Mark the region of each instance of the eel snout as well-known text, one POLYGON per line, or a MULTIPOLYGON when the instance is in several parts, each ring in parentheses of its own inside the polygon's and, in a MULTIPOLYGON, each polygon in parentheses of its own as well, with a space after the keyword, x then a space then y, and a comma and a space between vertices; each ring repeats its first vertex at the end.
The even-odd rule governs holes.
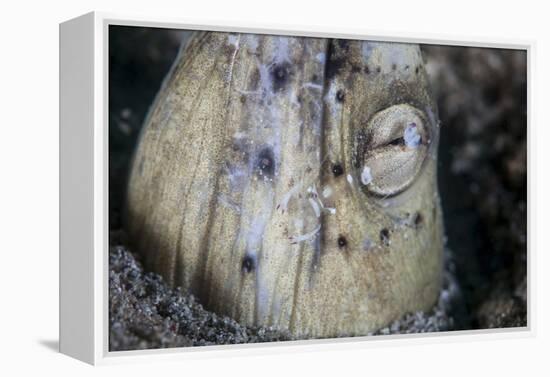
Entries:
POLYGON ((274 326, 291 331, 296 337, 358 335, 367 334, 408 312, 430 308, 438 296, 442 265, 442 222, 436 182, 437 133, 435 104, 430 96, 420 50, 417 45, 326 39, 209 32, 197 34, 182 52, 150 112, 142 132, 129 182, 126 225, 135 247, 142 253, 146 266, 162 274, 168 282, 194 294, 210 309, 229 315, 245 324, 274 326))

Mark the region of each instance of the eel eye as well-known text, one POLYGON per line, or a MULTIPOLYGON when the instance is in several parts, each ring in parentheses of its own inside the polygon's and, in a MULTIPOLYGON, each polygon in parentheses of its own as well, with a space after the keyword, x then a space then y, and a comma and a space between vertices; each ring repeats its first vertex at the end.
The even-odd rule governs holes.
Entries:
POLYGON ((365 141, 363 148, 362 159, 360 169, 361 182, 365 190, 372 194, 385 197, 395 195, 408 188, 419 174, 424 161, 428 153, 430 141, 429 131, 424 114, 419 110, 407 104, 398 104, 390 107, 375 114, 368 123, 364 131, 365 141))

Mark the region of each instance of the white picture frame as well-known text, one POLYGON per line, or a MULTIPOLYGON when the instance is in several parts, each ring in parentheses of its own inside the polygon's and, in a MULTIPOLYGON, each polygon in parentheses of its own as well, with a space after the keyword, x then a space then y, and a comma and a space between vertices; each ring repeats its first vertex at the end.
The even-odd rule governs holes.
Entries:
MULTIPOLYGON (((93 12, 60 24, 60 341, 60 352, 91 364, 105 364, 152 359, 167 359, 193 357, 228 356, 244 352, 258 354, 330 349, 347 349, 353 347, 377 347, 392 342, 413 343, 467 341, 535 336, 535 322, 531 290, 534 282, 533 269, 533 256, 528 247, 528 298, 527 302, 528 326, 523 328, 461 331, 411 335, 395 335, 255 344, 109 352, 108 347, 108 93, 108 25, 122 25, 196 30, 231 31, 319 37, 329 37, 483 47, 522 49, 526 51, 528 65, 527 80, 531 83, 532 57, 535 42, 508 40, 464 40, 458 37, 443 40, 419 33, 391 34, 376 31, 335 29, 329 30, 313 28, 229 23, 210 23, 196 24, 177 19, 154 17, 148 18, 125 15, 93 12)), ((528 149, 531 145, 531 117, 528 115, 528 149)), ((528 113, 531 114, 531 85, 528 85, 528 113)), ((528 245, 532 244, 528 231, 528 245)), ((529 182, 531 169, 528 165, 529 182)))

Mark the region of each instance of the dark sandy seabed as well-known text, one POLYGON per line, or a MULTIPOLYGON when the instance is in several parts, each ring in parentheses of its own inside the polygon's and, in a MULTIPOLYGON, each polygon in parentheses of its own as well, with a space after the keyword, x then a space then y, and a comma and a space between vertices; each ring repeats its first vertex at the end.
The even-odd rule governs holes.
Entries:
MULTIPOLYGON (((444 281, 438 302, 430 312, 410 313, 374 334, 410 333, 526 326, 527 271, 527 229, 526 53, 519 51, 452 47, 422 46, 427 68, 438 104, 442 124, 439 155, 439 187, 442 199, 447 240, 446 244, 444 281)), ((110 149, 109 188, 110 210, 109 307, 109 346, 111 351, 140 349, 292 340, 289 334, 270 328, 253 328, 242 326, 233 319, 207 311, 193 296, 167 286, 159 275, 143 270, 139 257, 128 248, 120 218, 129 163, 144 117, 175 56, 184 33, 169 30, 122 27, 110 28, 110 83, 109 94, 110 149)))

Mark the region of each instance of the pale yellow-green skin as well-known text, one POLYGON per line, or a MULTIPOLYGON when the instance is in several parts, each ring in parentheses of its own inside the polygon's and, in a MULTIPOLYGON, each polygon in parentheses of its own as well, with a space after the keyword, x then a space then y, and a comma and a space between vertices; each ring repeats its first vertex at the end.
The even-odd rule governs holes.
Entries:
MULTIPOLYGON (((221 33, 202 33, 194 37, 180 56, 153 105, 141 135, 129 181, 126 224, 133 246, 142 254, 146 266, 160 273, 168 283, 196 295, 207 308, 231 316, 245 325, 267 325, 289 330, 297 338, 365 335, 410 312, 430 309, 437 300, 441 284, 443 227, 436 179, 437 117, 418 45, 221 33), (420 166, 384 183, 383 189, 393 190, 408 179, 406 187, 387 197, 373 194, 361 181, 363 157, 358 151, 370 152, 357 135, 368 133, 369 121, 379 112, 399 104, 411 105, 421 113, 430 135, 420 166), (273 173, 261 169, 261 151, 267 148, 271 151, 273 173), (344 173, 336 177, 332 168, 339 163, 344 173), (326 209, 316 209, 312 202, 322 202, 326 209)), ((400 160, 388 158, 389 165, 400 160)))

